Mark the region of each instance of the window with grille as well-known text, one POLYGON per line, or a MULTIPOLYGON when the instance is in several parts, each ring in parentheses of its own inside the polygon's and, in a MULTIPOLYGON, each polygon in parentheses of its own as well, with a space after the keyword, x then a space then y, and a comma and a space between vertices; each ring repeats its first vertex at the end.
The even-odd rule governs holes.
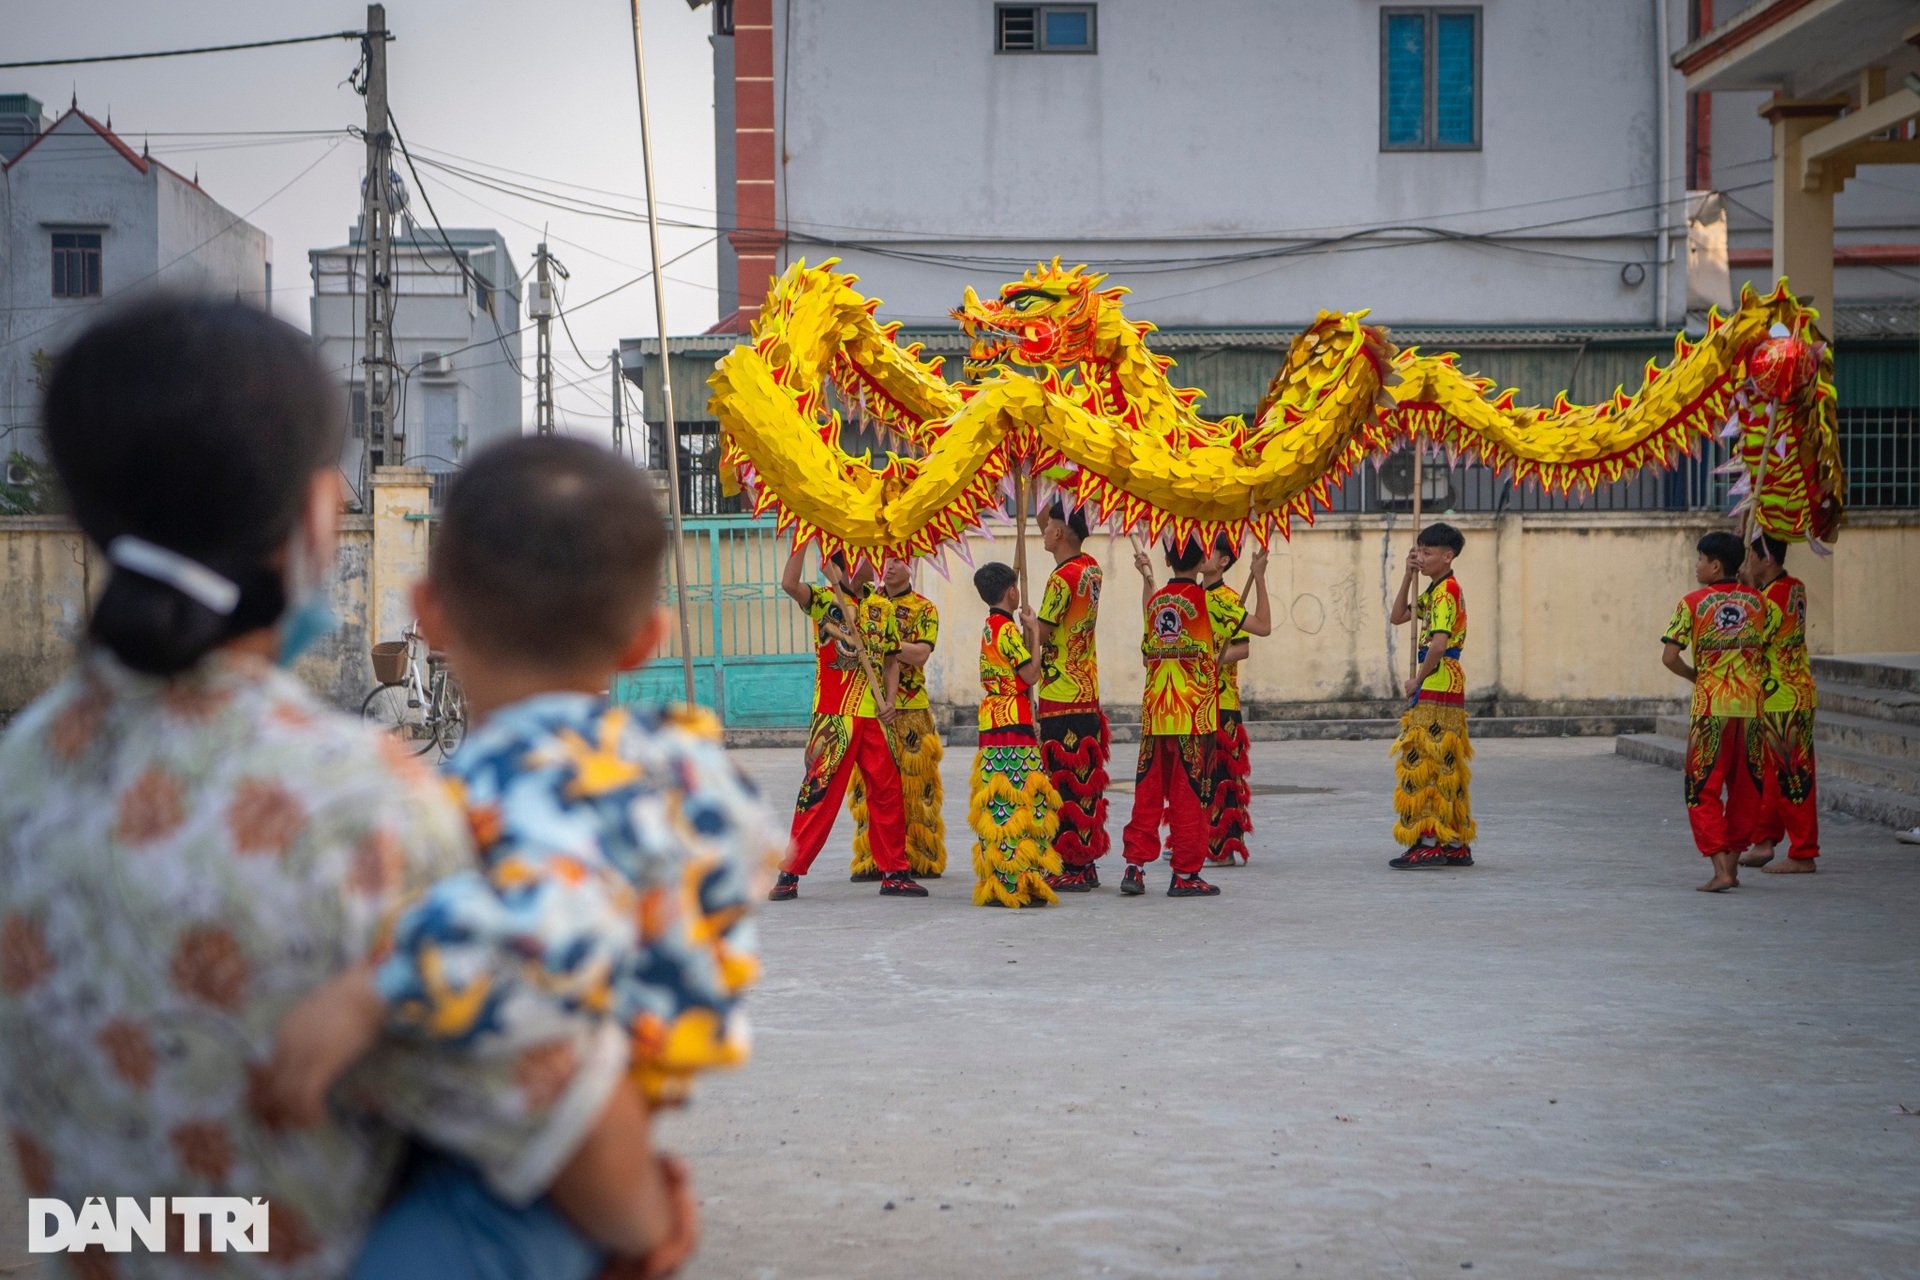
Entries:
POLYGON ((88 298, 102 296, 102 235, 97 232, 55 232, 51 234, 52 266, 52 295, 57 298, 88 298))
POLYGON ((1481 144, 1481 10, 1477 8, 1396 8, 1383 9, 1381 35, 1381 150, 1478 150, 1481 144))
POLYGON ((1096 49, 1096 6, 1092 4, 1058 4, 1024 5, 1001 4, 995 7, 996 53, 1093 53, 1096 49))
POLYGON ((364 384, 354 384, 349 390, 349 417, 352 439, 366 439, 368 404, 366 390, 364 384))

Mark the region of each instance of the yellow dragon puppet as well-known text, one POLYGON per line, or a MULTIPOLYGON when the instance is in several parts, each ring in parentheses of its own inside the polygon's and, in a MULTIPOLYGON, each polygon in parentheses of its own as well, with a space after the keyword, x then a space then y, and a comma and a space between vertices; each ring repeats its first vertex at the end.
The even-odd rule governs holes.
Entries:
POLYGON ((999 508, 1004 482, 1018 469, 1048 476, 1099 519, 1158 536, 1249 532, 1264 543, 1327 505, 1329 490, 1359 464, 1411 441, 1431 441, 1557 491, 1600 486, 1647 465, 1670 465, 1710 437, 1731 440, 1738 515, 1776 537, 1830 541, 1844 511, 1845 481, 1838 450, 1831 350, 1815 328, 1816 315, 1780 286, 1764 298, 1748 288, 1732 316, 1712 314, 1698 342, 1679 337, 1668 365, 1649 363, 1641 387, 1594 405, 1516 406, 1514 395, 1457 368, 1454 357, 1400 349, 1362 313, 1322 313, 1294 342, 1252 419, 1201 417, 1200 391, 1171 384, 1172 361, 1147 345, 1155 326, 1124 316, 1121 289, 1083 267, 1042 264, 986 301, 969 288, 954 316, 970 339, 966 383, 954 384, 877 316, 878 307, 831 258, 814 267, 800 261, 774 282, 746 343, 721 359, 712 377, 712 410, 723 429, 722 477, 797 538, 860 557, 930 554, 999 508), (905 443, 880 459, 844 451, 829 386, 905 443))

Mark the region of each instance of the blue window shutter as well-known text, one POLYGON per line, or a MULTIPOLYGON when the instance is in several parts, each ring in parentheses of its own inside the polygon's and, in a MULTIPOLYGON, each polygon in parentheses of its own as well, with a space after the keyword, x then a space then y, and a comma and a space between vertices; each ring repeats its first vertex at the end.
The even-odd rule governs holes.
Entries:
POLYGON ((1387 146, 1417 146, 1425 145, 1426 63, 1426 15, 1417 13, 1387 15, 1385 37, 1387 46, 1384 63, 1387 80, 1385 97, 1387 146))
POLYGON ((1436 15, 1436 105, 1435 142, 1441 146, 1471 147, 1477 144, 1476 129, 1476 15, 1461 13, 1436 15))
POLYGON ((1044 11, 1044 47, 1050 51, 1058 51, 1089 48, 1092 44, 1089 15, 1085 10, 1044 11))

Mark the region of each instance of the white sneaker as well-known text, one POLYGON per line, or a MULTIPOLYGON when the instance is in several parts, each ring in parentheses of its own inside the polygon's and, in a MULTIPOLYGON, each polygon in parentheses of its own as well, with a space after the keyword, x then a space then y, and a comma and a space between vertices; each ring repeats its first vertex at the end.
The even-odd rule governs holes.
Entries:
POLYGON ((1920 825, 1913 828, 1896 833, 1896 839, 1902 843, 1920 845, 1920 825))

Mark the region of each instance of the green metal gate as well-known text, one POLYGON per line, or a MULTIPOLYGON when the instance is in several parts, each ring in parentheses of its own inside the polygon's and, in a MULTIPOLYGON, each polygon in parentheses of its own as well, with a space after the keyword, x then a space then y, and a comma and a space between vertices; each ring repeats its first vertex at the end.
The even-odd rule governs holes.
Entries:
MULTIPOLYGON (((770 520, 723 516, 684 520, 687 584, 683 599, 670 582, 664 593, 664 608, 685 607, 692 639, 696 701, 714 710, 730 729, 805 726, 810 714, 814 656, 810 626, 804 614, 782 591, 779 579, 791 548, 770 520)), ((683 702, 685 683, 676 624, 661 654, 644 668, 618 676, 612 691, 616 699, 633 702, 683 702)))

